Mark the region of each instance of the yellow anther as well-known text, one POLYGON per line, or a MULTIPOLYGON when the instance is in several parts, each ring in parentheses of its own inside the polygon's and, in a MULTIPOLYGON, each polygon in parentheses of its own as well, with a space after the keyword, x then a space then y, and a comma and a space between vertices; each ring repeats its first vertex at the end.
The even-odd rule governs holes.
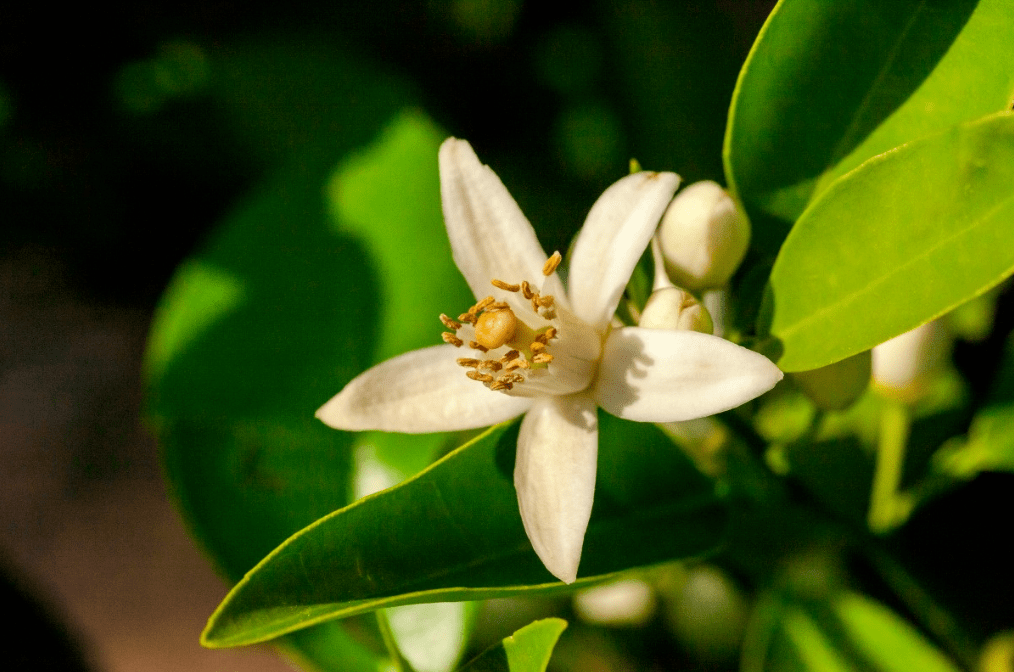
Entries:
POLYGON ((535 294, 530 285, 527 281, 521 281, 521 292, 525 299, 531 299, 535 294))
POLYGON ((483 374, 476 371, 466 371, 466 376, 471 379, 486 383, 487 382, 491 382, 495 379, 490 374, 483 374))
POLYGON ((514 360, 518 358, 520 354, 518 350, 510 350, 505 354, 501 357, 500 361, 505 364, 514 360))
POLYGON ((461 347, 463 345, 463 341, 454 334, 447 332, 442 332, 442 338, 444 342, 451 344, 457 347, 461 347))
POLYGON ((496 279, 492 279, 490 283, 494 286, 509 292, 518 292, 520 288, 520 284, 512 284, 496 279))
POLYGON ((474 324, 477 318, 476 318, 475 314, 466 312, 459 315, 458 320, 462 322, 474 324))
POLYGON ((503 345, 513 337, 517 328, 517 318, 509 308, 501 310, 486 312, 481 315, 475 325, 475 336, 477 342, 489 349, 494 349, 503 345))
POLYGON ((494 311, 508 309, 509 307, 508 302, 495 302, 487 306, 486 310, 490 311, 494 311))
POLYGON ((548 308, 553 306, 555 299, 551 294, 546 296, 537 297, 536 300, 539 306, 548 308))
POLYGON ((488 370, 496 372, 502 369, 503 365, 499 361, 493 360, 484 360, 479 363, 478 368, 480 370, 488 370))
POLYGON ((472 307, 469 312, 474 314, 479 312, 485 309, 489 306, 494 303, 495 299, 491 296, 487 296, 472 307))
POLYGON ((548 258, 543 267, 542 272, 544 276, 548 276, 552 274, 560 264, 562 257, 559 251, 555 251, 552 256, 548 258))
POLYGON ((497 380, 492 383, 488 388, 493 391, 506 390, 512 390, 513 385, 510 381, 497 380))
POLYGON ((439 317, 440 321, 449 329, 456 331, 462 327, 461 323, 451 319, 451 318, 444 314, 441 314, 439 317))
POLYGON ((557 331, 556 327, 548 327, 544 333, 541 336, 547 339, 543 342, 547 342, 552 339, 556 337, 557 331))
POLYGON ((531 342, 530 349, 533 354, 538 353, 542 351, 546 348, 546 344, 538 341, 531 342))
POLYGON ((540 353, 533 355, 532 362, 537 364, 548 363, 552 362, 553 356, 548 353, 540 352, 540 353))
POLYGON ((469 347, 473 349, 485 353, 490 349, 486 347, 474 340, 469 342, 469 347))
POLYGON ((459 358, 456 361, 460 366, 465 367, 478 367, 480 363, 480 360, 472 358, 459 358))

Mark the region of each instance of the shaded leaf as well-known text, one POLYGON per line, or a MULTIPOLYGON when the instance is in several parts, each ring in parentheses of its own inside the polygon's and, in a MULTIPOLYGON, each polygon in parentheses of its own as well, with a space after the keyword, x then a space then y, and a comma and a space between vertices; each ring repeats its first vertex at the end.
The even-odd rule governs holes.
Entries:
MULTIPOLYGON (((238 584, 210 620, 202 641, 212 647, 236 646, 266 640, 309 625, 389 606, 431 601, 468 600, 567 589, 549 574, 531 548, 520 520, 512 478, 518 423, 497 426, 398 487, 365 499, 320 520, 287 540, 238 584)), ((699 474, 655 426, 622 421, 600 412, 600 478, 581 563, 579 585, 630 567, 707 553, 721 540, 727 514, 710 481, 699 474)))
POLYGON ((545 672, 553 650, 559 637, 567 626, 567 622, 557 618, 549 618, 534 622, 520 629, 497 645, 484 652, 461 668, 459 672, 545 672))

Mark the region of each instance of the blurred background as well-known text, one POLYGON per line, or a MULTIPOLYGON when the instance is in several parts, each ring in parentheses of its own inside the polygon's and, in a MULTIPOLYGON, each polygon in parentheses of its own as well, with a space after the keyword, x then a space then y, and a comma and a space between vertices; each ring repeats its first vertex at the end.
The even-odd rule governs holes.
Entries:
POLYGON ((335 164, 346 152, 366 142, 399 110, 420 109, 446 133, 468 139, 514 193, 547 249, 565 249, 597 194, 626 171, 631 156, 648 169, 677 171, 687 180, 722 179, 721 146, 727 107, 739 68, 774 1, 770 0, 602 0, 585 3, 537 3, 520 0, 376 0, 370 3, 135 3, 117 10, 84 5, 58 10, 41 3, 9 3, 0 10, 0 572, 4 578, 0 604, 16 625, 2 633, 18 669, 83 669, 112 672, 289 669, 271 650, 205 651, 197 635, 227 589, 185 530, 165 491, 156 443, 143 423, 142 355, 153 311, 176 266, 200 246, 232 209, 292 162, 335 164), (50 645, 28 648, 45 631, 50 645))

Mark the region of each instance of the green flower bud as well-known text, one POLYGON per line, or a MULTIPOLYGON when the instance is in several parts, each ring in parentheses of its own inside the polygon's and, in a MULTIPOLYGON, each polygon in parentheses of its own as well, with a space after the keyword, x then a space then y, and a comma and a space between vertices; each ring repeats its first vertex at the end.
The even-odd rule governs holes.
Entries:
POLYGON ((675 287, 663 287, 652 292, 640 316, 639 327, 658 329, 691 330, 709 334, 713 334, 713 322, 706 308, 690 293, 675 287))
POLYGON ((812 370, 796 372, 790 374, 794 381, 819 409, 835 411, 844 410, 853 404, 862 394, 869 384, 871 372, 871 351, 866 351, 827 366, 812 370))
POLYGON ((748 248, 750 237, 749 222, 738 211, 731 197, 714 181, 702 181, 690 185, 680 192, 669 206, 661 221, 658 237, 668 274, 675 284, 693 291, 722 287, 726 284, 741 262, 748 248))

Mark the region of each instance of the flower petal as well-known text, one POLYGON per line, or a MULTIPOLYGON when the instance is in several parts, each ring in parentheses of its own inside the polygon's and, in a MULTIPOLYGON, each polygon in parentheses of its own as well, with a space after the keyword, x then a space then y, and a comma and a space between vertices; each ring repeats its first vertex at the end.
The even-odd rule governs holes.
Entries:
POLYGON ((736 407, 768 391, 783 377, 782 372, 766 357, 718 337, 690 331, 661 330, 627 327, 613 331, 607 339, 593 395, 599 405, 612 414, 625 419, 647 422, 669 422, 703 417, 736 407))
POLYGON ((490 281, 495 278, 510 283, 518 283, 523 280, 538 282, 543 279, 542 269, 547 258, 529 222, 496 174, 487 166, 481 164, 468 142, 450 137, 442 145, 439 152, 439 160, 442 204, 446 226, 455 262, 478 299, 494 293, 490 281))
POLYGON ((583 394, 560 397, 545 397, 537 399, 523 420, 520 430, 514 480, 524 527, 534 549, 548 570, 565 583, 575 582, 584 538, 592 507, 596 473, 598 436, 595 402, 583 394))
POLYGON ((575 313, 586 322, 601 331, 610 321, 635 265, 644 251, 681 179, 676 174, 642 171, 623 178, 608 188, 593 206, 574 245, 568 276, 568 295, 575 313))
POLYGON ((407 433, 424 433, 472 429, 492 425, 518 416, 531 405, 532 400, 513 397, 489 390, 479 382, 467 378, 463 369, 454 361, 459 350, 452 345, 439 345, 406 353, 375 366, 358 376, 316 412, 316 417, 333 428, 352 431, 373 430, 407 433))

